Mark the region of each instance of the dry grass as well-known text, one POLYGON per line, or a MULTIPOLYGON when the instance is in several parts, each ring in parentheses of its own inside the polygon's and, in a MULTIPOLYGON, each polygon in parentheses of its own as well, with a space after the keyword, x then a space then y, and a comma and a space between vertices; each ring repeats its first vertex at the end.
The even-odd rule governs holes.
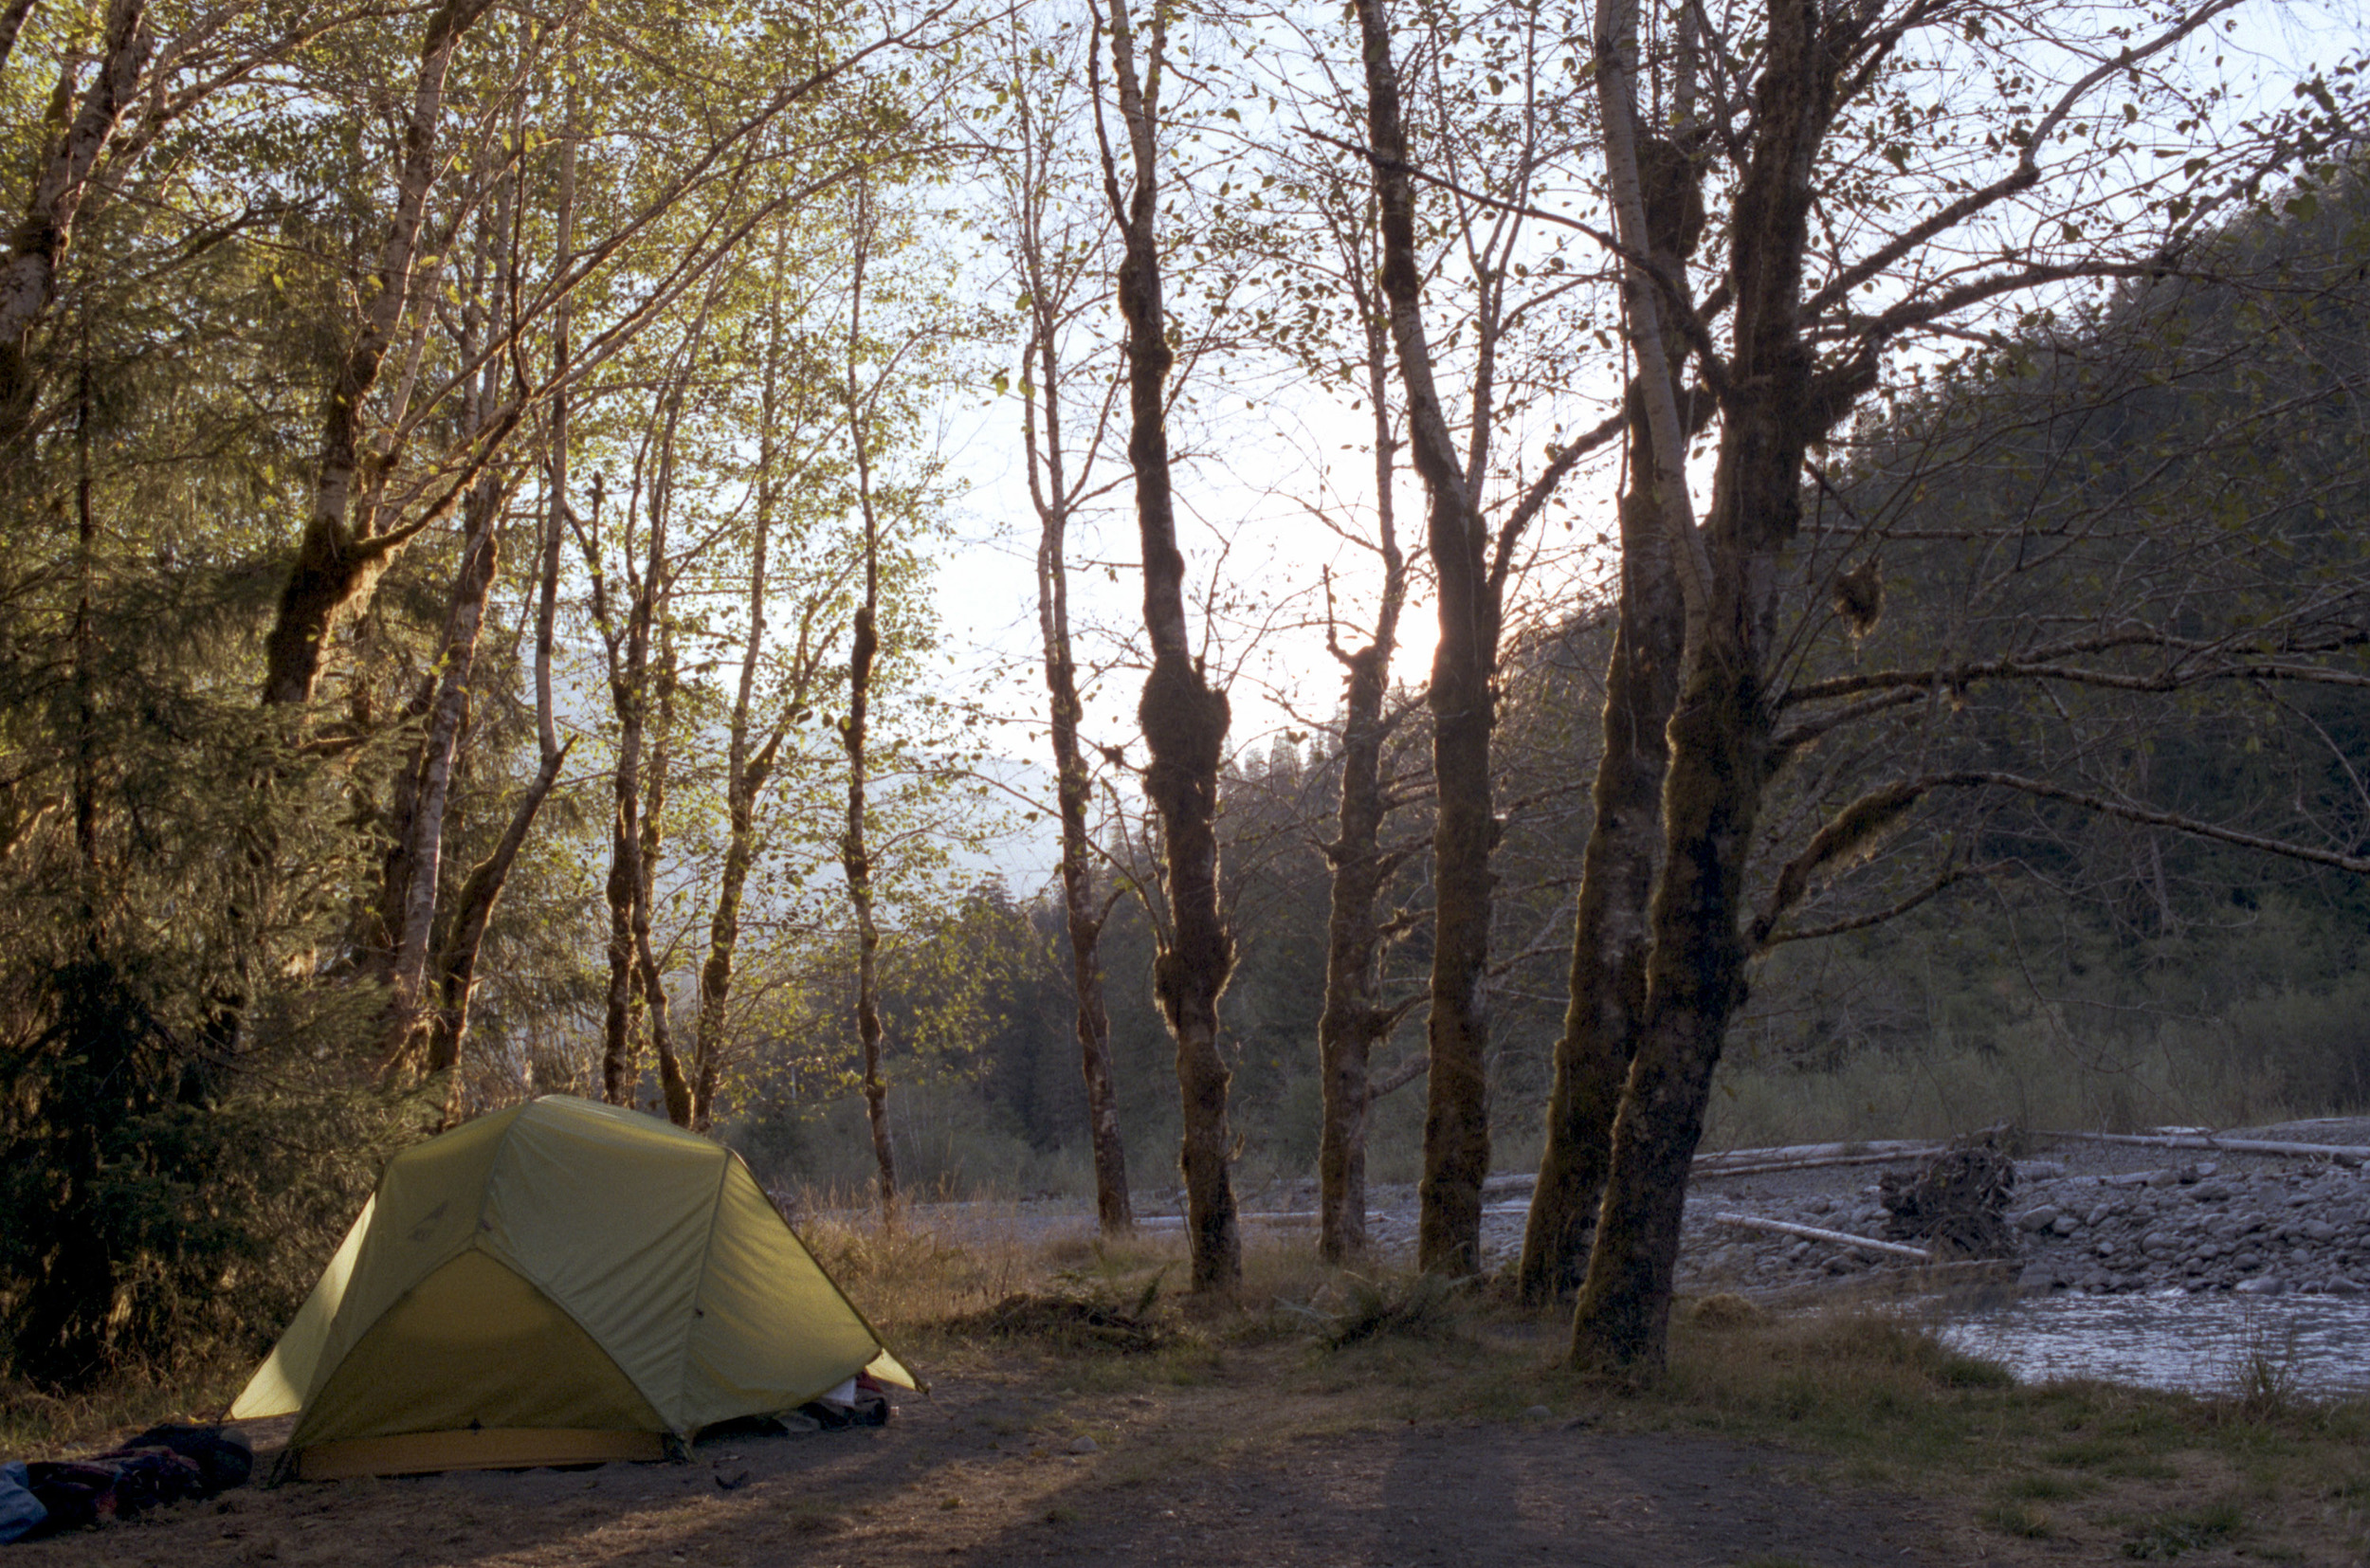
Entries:
POLYGON ((183 1377, 167 1378, 149 1374, 123 1377, 82 1393, 57 1394, 14 1381, 0 1381, 0 1459, 33 1457, 104 1447, 118 1437, 162 1421, 220 1418, 254 1369, 244 1361, 197 1369, 183 1377))
POLYGON ((1705 1147, 1751 1147, 1874 1138, 1948 1138, 1972 1127, 2006 1121, 2027 1128, 2078 1127, 2128 1132, 2166 1123, 2242 1126, 2346 1111, 2349 1105, 2316 1093, 2297 1093, 2288 1071, 2208 1031, 2167 1030, 2143 1038, 2085 1039, 2081 1051, 2044 1032, 2019 1031, 1981 1046, 1936 1047, 1912 1052, 1861 1050, 1827 1067, 1811 1067, 1732 1053, 1709 1110, 1705 1147))
POLYGON ((1737 1298, 1709 1298, 1676 1314, 1668 1375, 1642 1391, 1612 1386, 1559 1367, 1567 1327, 1559 1315, 1529 1313, 1482 1291, 1448 1291, 1401 1272, 1332 1270, 1316 1262, 1307 1237, 1253 1236, 1247 1249, 1245 1288, 1225 1302, 1176 1295, 1186 1261, 1174 1234, 1031 1246, 1012 1238, 977 1247, 907 1233, 895 1242, 840 1248, 857 1300, 896 1299, 898 1330, 966 1361, 977 1353, 945 1329, 989 1291, 1085 1292, 1126 1303, 1152 1286, 1178 1338, 1158 1355, 1109 1355, 1048 1340, 1027 1348, 1063 1386, 1111 1394, 1240 1378, 1248 1357, 1267 1376, 1263 1429, 1282 1422, 1303 1438, 1412 1420, 1523 1420, 1544 1407, 1554 1419, 1609 1431, 1685 1431, 1780 1448, 1832 1477, 1943 1500, 1992 1539, 2146 1555, 2210 1539, 2265 1553, 2361 1544, 2370 1504, 2370 1405, 2307 1402, 2283 1387, 2210 1399, 2090 1384, 2022 1388, 1996 1365, 1946 1349, 1912 1320, 1863 1306, 1779 1311, 1737 1298), (890 1281, 863 1271, 919 1262, 922 1273, 890 1281))

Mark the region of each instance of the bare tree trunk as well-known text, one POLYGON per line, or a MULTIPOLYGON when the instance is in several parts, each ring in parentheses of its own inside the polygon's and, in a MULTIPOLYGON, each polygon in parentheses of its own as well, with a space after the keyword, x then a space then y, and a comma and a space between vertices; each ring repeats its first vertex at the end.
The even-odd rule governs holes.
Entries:
MULTIPOLYGON (((1106 1235, 1126 1232, 1134 1224, 1123 1145, 1117 1119, 1117 1095, 1098 947, 1105 918, 1096 900, 1087 815, 1092 784, 1081 753, 1078 727, 1082 711, 1069 639, 1064 538, 1066 506, 1045 508, 1037 565, 1052 748, 1056 761, 1057 809, 1062 830, 1061 875, 1066 929, 1071 950, 1075 1026, 1087 1101, 1100 1227, 1106 1235)), ((1059 495, 1062 475, 1057 456, 1050 482, 1059 495)), ((1048 387, 1053 386, 1050 351, 1045 355, 1048 387)), ((1048 436, 1058 452, 1058 429, 1048 436)), ((1055 417, 1048 397, 1048 419, 1055 417)))
POLYGON ((639 574, 627 563, 629 596, 627 624, 621 636, 610 639, 608 650, 612 704, 619 720, 618 753, 612 783, 611 858, 604 891, 610 914, 603 1067, 604 1098, 613 1104, 633 1105, 639 1083, 639 1004, 642 999, 640 959, 635 939, 637 915, 645 884, 642 866, 644 770, 651 692, 650 644, 665 569, 665 465, 677 404, 670 398, 658 439, 661 450, 650 517, 649 558, 639 574))
MULTIPOLYGON (((499 899, 541 808, 557 780, 571 742, 545 751, 538 773, 514 809, 512 816, 493 852, 473 868, 451 903, 448 931, 437 961, 438 1004, 433 1013, 425 1070, 430 1075, 447 1074, 447 1090, 443 1126, 456 1125, 463 1118, 465 1084, 461 1056, 466 1043, 477 959, 499 899)), ((538 653, 547 657, 551 643, 547 634, 538 637, 538 653)))
MULTIPOLYGON (((711 919, 708 954, 702 967, 691 1076, 689 1127, 708 1132, 725 1051, 725 1029, 738 934, 739 912, 756 846, 756 803, 770 777, 792 719, 803 705, 813 665, 807 628, 802 626, 790 695, 781 720, 753 755, 751 751, 754 696, 766 629, 765 610, 771 534, 781 490, 779 429, 783 333, 778 294, 774 300, 760 403, 758 478, 752 558, 746 601, 749 628, 728 732, 726 792, 728 839, 717 903, 711 919)), ((776 237, 775 276, 782 273, 783 244, 776 237)))
MULTIPOLYGON (((657 721, 651 746, 636 865, 637 882, 631 924, 635 960, 641 994, 647 1012, 649 1036, 660 1071, 662 1091, 668 1120, 679 1126, 689 1126, 692 1117, 691 1087, 672 1041, 669 1000, 652 939, 656 882, 663 850, 665 816, 674 727, 677 683, 677 656, 671 626, 662 625, 659 630, 661 652, 656 672, 657 721)), ((652 576, 661 568, 653 560, 652 576)))
MULTIPOLYGON (((492 853, 473 868, 454 900, 446 939, 437 957, 438 1004, 433 1014, 427 1070, 448 1075, 444 1125, 457 1125, 465 1109, 465 1075, 463 1068, 478 956, 501 892, 537 817, 555 786, 574 738, 564 744, 557 736, 553 680, 558 581, 566 528, 571 402, 564 386, 552 395, 548 428, 550 493, 539 541, 534 661, 539 766, 492 853)), ((555 274, 564 274, 573 251, 577 124, 575 87, 570 75, 558 174, 555 274)), ((555 311, 553 351, 555 368, 567 366, 571 353, 572 307, 564 297, 555 311)), ((567 60, 574 64, 572 33, 567 60)), ((504 294, 515 312, 518 299, 504 294)))
POLYGON ((1053 140, 1036 121, 1019 62, 1014 58, 1014 86, 1022 164, 1014 201, 1016 259, 1028 285, 1031 325, 1023 361, 1034 363, 1023 385, 1024 444, 1031 499, 1041 523, 1036 561, 1039 617, 1061 838, 1060 868, 1074 1001, 1074 1026, 1086 1101, 1100 1229, 1107 1235, 1126 1232, 1134 1224, 1124 1147, 1118 1121, 1116 1088, 1099 946, 1106 917, 1097 901, 1088 815, 1093 786, 1078 735, 1083 707, 1079 695, 1067 608, 1066 531, 1078 492, 1093 465, 1094 437, 1074 479, 1064 427, 1061 328, 1075 274, 1058 254, 1049 263, 1043 225, 1054 184, 1047 161, 1053 140))
POLYGON ((611 685, 621 726, 612 786, 611 859, 604 890, 611 922, 606 955, 609 972, 604 1014, 603 1096, 610 1104, 632 1105, 639 1077, 634 1024, 635 953, 633 941, 634 911, 641 881, 639 865, 642 753, 645 728, 643 682, 647 672, 647 608, 638 601, 630 611, 623 668, 612 667, 611 685))
POLYGON ((494 852, 473 868, 451 903, 450 927, 437 962, 438 1004, 433 1013, 426 1067, 428 1075, 447 1074, 447 1100, 442 1126, 450 1127, 463 1121, 465 1081, 461 1066, 467 1037, 476 965, 483 941, 505 884, 540 810, 557 780, 567 747, 547 755, 518 804, 494 852))
POLYGON ((1373 1048, 1388 1031, 1395 1015, 1376 1006, 1376 965, 1381 939, 1375 908, 1383 884, 1405 854, 1382 850, 1379 832, 1389 810, 1381 769, 1381 752, 1393 725, 1383 715, 1405 585, 1405 562, 1396 539, 1392 494, 1395 447, 1390 411, 1388 330, 1363 278, 1364 258, 1354 243, 1345 258, 1367 334, 1367 393, 1374 414, 1377 547, 1383 565, 1383 586, 1372 640, 1357 652, 1344 652, 1329 636, 1329 647, 1346 670, 1338 836, 1323 848, 1331 868, 1324 1004, 1319 1025, 1322 1108, 1320 1160, 1320 1252, 1329 1263, 1352 1260, 1366 1250, 1365 1156, 1372 1093, 1368 1070, 1373 1048))
POLYGON ((620 726, 611 864, 606 891, 611 919, 604 1048, 604 1094, 612 1103, 630 1104, 638 1085, 639 1007, 647 1007, 669 1119, 684 1124, 690 1117, 689 1088, 673 1050, 663 981, 649 939, 656 861, 662 845, 666 760, 674 676, 672 630, 667 625, 673 583, 668 546, 676 477, 676 447, 689 378, 694 374, 720 283, 713 283, 684 341, 636 465, 648 465, 647 536, 641 571, 633 571, 631 544, 643 481, 629 510, 624 556, 629 597, 627 625, 620 633, 611 627, 597 556, 597 529, 583 541, 592 574, 593 609, 605 641, 612 702, 620 726), (655 670, 650 658, 654 633, 663 654, 655 670), (653 698, 657 702, 657 728, 651 726, 653 698))
MULTIPOLYGON (((30 432, 40 396, 29 351, 31 332, 57 301, 58 275, 100 158, 137 93, 153 46, 144 0, 110 0, 97 70, 69 124, 46 157, 0 267, 0 453, 12 449, 30 432)), ((29 10, 31 0, 20 0, 0 16, 0 67, 4 65, 29 10)), ((61 89, 71 86, 70 64, 61 89)))
POLYGON ((407 768, 414 780, 408 822, 403 823, 405 876, 394 938, 386 1056, 392 1068, 408 1069, 423 1042, 415 1036, 427 985, 443 857, 443 841, 452 775, 467 707, 476 649, 497 565, 502 485, 487 479, 475 487, 465 506, 466 528, 441 643, 436 691, 419 750, 407 768))
MULTIPOLYGON (((397 780, 382 904, 389 994, 380 1048, 388 1079, 405 1080, 432 1048, 434 1027, 427 1014, 433 937, 443 886, 443 854, 451 781, 467 717, 475 657, 498 564, 501 519, 508 485, 491 473, 472 486, 463 506, 463 538, 435 663, 422 685, 424 726, 417 745, 397 780)), ((479 224, 458 351, 465 361, 475 356, 483 334, 501 329, 508 297, 509 270, 497 260, 496 250, 509 242, 517 182, 504 179, 489 220, 479 224)), ((501 366, 489 363, 467 385, 461 422, 471 436, 484 428, 501 386, 501 366)))
MULTIPOLYGON (((702 968, 691 1074, 688 1127, 703 1133, 712 1129, 715 1101, 726 1051, 725 1019, 730 998, 741 905, 755 849, 755 802, 768 782, 788 728, 779 725, 753 756, 749 754, 748 692, 762 624, 753 620, 752 640, 731 733, 727 788, 728 838, 718 900, 711 921, 709 950, 702 968)), ((763 593, 762 550, 752 578, 752 602, 763 593)))
POLYGON ((1129 375, 1130 441, 1144 581, 1144 612, 1154 661, 1138 710, 1151 759, 1143 781, 1162 823, 1169 927, 1155 964, 1155 997, 1176 1041, 1193 1286, 1197 1291, 1231 1291, 1242 1279, 1239 1221, 1230 1176, 1229 1073, 1218 1048, 1218 1002, 1233 964, 1233 943, 1219 906, 1214 823, 1219 765, 1231 715, 1226 693, 1211 685, 1190 646, 1182 600, 1184 562, 1177 545, 1165 421, 1170 366, 1158 234, 1158 97, 1165 63, 1165 10, 1155 8, 1142 75, 1137 65, 1137 35, 1125 0, 1108 0, 1100 19, 1108 28, 1116 90, 1131 153, 1132 193, 1122 196, 1116 161, 1104 149, 1104 187, 1125 241, 1115 294, 1126 329, 1129 375))
MULTIPOLYGON (((1488 1023, 1486 992, 1492 881, 1489 864, 1497 837, 1489 763, 1500 592, 1469 475, 1457 453, 1433 380, 1429 343, 1421 316, 1422 282, 1414 226, 1414 193, 1387 24, 1377 0, 1358 0, 1374 170, 1384 251, 1381 280, 1407 400, 1413 462, 1427 490, 1428 541, 1437 575, 1440 629, 1429 693, 1437 796, 1433 844, 1434 944, 1430 992, 1428 1099, 1418 1244, 1418 1264, 1428 1271, 1461 1275, 1479 1271, 1481 1192, 1490 1159, 1486 1060, 1488 1023)), ((1486 398, 1477 400, 1477 420, 1487 420, 1486 398)))
POLYGON ((857 946, 855 1017, 860 1048, 862 1079, 884 1218, 894 1221, 899 1194, 883 1067, 883 1027, 878 1005, 878 952, 880 938, 874 903, 865 819, 866 785, 865 756, 870 674, 878 646, 874 629, 873 563, 867 551, 867 603, 857 612, 850 652, 850 708, 842 724, 843 743, 850 760, 848 818, 842 859, 856 920, 857 946))
POLYGON ((430 519, 382 531, 372 517, 352 518, 358 485, 367 487, 365 434, 369 422, 368 402, 418 287, 418 239, 438 164, 436 142, 449 64, 460 39, 484 13, 492 0, 446 0, 428 21, 397 173, 397 202, 381 252, 375 286, 334 379, 326 407, 309 514, 265 647, 266 672, 263 696, 267 704, 301 704, 311 699, 325 646, 339 619, 366 599, 392 557, 430 519))
POLYGON ((878 650, 879 532, 871 487, 868 435, 869 397, 860 386, 857 369, 862 341, 865 272, 872 235, 869 185, 859 186, 856 243, 846 366, 846 388, 850 436, 864 531, 864 598, 855 617, 850 655, 848 709, 840 728, 849 768, 843 865, 856 919, 857 957, 855 1020, 860 1044, 863 1089, 879 1178, 879 1193, 884 1222, 895 1223, 899 1194, 882 1065, 883 1027, 879 1010, 877 964, 879 940, 867 835, 867 729, 872 673, 878 650))

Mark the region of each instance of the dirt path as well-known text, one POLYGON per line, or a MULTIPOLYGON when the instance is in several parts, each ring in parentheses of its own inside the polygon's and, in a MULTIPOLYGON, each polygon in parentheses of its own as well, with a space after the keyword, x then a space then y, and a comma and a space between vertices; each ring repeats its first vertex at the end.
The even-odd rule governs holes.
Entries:
POLYGON ((965 1563, 1267 1565, 1575 1564, 1672 1568, 1769 1561, 1836 1565, 1958 1562, 1945 1525, 1902 1499, 1823 1487, 1813 1466, 1778 1452, 1693 1437, 1608 1433, 1555 1419, 1338 1425, 1340 1401, 1303 1394, 1265 1399, 1255 1358, 1199 1386, 1087 1395, 1058 1387, 1060 1368, 950 1377, 934 1397, 909 1400, 885 1431, 721 1439, 700 1444, 690 1464, 442 1476, 252 1488, 134 1522, 9 1549, 8 1568, 191 1568, 210 1564, 349 1565, 353 1568, 534 1568, 692 1563, 720 1568, 965 1563))

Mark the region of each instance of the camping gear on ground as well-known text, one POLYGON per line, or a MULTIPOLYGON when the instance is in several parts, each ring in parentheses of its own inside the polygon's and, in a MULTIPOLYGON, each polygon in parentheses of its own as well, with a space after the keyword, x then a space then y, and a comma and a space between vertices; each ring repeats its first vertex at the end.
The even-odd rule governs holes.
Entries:
POLYGON ((708 1140, 632 1111, 556 1095, 481 1118, 396 1156, 306 1303, 232 1408, 234 1420, 301 1413, 287 1448, 301 1478, 658 1459, 712 1423, 795 1409, 861 1372, 907 1389, 920 1386, 810 1254, 738 1157, 708 1140))
POLYGON ((197 1466, 207 1497, 247 1484, 252 1474, 253 1455, 246 1440, 219 1427, 168 1423, 149 1428, 101 1459, 155 1449, 166 1449, 197 1466))
POLYGON ((858 1427, 883 1427, 890 1421, 892 1409, 883 1385, 867 1374, 859 1374, 801 1407, 798 1413, 811 1419, 820 1431, 839 1431, 858 1427))
POLYGON ((15 1541, 42 1525, 47 1520, 47 1510, 30 1489, 27 1467, 22 1462, 0 1463, 0 1545, 15 1541))
POLYGON ((131 1519, 155 1506, 208 1495, 198 1465, 165 1449, 152 1449, 79 1461, 37 1462, 27 1466, 29 1485, 47 1511, 47 1529, 64 1531, 105 1521, 131 1519))
POLYGON ((115 1449, 84 1459, 0 1466, 0 1543, 32 1533, 47 1534, 136 1516, 160 1504, 207 1497, 246 1483, 252 1470, 252 1452, 243 1440, 217 1428, 169 1424, 149 1429, 115 1449), (22 1518, 27 1502, 31 1508, 30 1519, 22 1518))

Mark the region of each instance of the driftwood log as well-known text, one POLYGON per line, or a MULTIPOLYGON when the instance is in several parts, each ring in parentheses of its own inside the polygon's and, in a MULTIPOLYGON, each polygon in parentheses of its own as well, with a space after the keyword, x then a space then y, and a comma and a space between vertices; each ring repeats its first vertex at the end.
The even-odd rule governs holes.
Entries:
POLYGON ((2064 1140, 2174 1149, 2189 1149, 2294 1158, 2324 1158, 2348 1165, 2370 1163, 2370 1146, 2320 1144, 2220 1137, 2210 1134, 2120 1135, 2084 1132, 2052 1132, 2037 1135, 2044 1140, 2064 1140))
MULTIPOLYGON (((1694 1177, 1752 1175, 1835 1166, 1887 1163, 1930 1158, 1945 1151, 1947 1143, 1911 1140, 1866 1140, 1731 1150, 1696 1156, 1691 1168, 1694 1177)), ((1492 1194, 1529 1190, 1537 1180, 1534 1172, 1511 1172, 1489 1176, 1483 1186, 1486 1193, 1492 1194)))
POLYGON ((1716 1223, 1829 1242, 1845 1247, 1931 1262, 1932 1254, 1927 1249, 1788 1222, 1733 1213, 1720 1213, 1713 1216, 1716 1223))
POLYGON ((1800 1155, 1785 1151, 1746 1151, 1742 1153, 1765 1153, 1773 1157, 1757 1162, 1736 1163, 1731 1157, 1713 1157, 1710 1162, 1699 1160, 1693 1174, 1699 1176, 1728 1176, 1868 1164, 1887 1164, 1932 1157, 1945 1151, 1946 1145, 1933 1143, 1873 1147, 1856 1153, 1800 1155))
POLYGON ((1949 1147, 1944 1143, 1927 1140, 1863 1140, 1733 1150, 1697 1156, 1694 1164, 1695 1174, 1742 1174, 1748 1171, 1810 1168, 1833 1164, 1869 1163, 1932 1157, 1949 1147))

